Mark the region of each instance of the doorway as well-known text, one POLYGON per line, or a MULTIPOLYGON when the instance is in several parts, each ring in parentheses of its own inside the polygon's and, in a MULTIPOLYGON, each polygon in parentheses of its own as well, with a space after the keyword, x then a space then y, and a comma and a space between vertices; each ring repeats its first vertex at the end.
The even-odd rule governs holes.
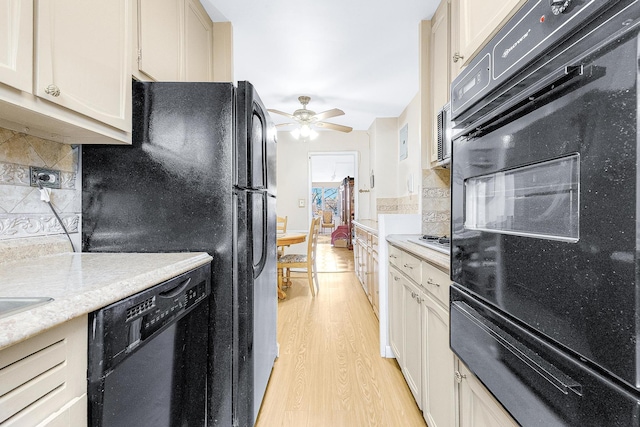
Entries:
MULTIPOLYGON (((323 211, 328 210, 333 212, 333 216, 336 226, 342 225, 340 219, 341 202, 340 197, 339 188, 344 178, 349 177, 354 178, 354 188, 358 188, 358 159, 357 152, 323 152, 309 153, 309 201, 310 199, 308 215, 310 219, 317 216, 321 216, 323 211)), ((358 203, 355 197, 354 209, 355 217, 358 218, 358 203)))

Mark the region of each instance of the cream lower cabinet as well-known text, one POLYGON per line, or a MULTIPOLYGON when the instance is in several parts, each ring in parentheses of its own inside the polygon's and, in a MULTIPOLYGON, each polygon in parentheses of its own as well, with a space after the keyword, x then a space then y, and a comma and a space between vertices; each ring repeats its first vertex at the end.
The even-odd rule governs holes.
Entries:
POLYGON ((448 273, 433 264, 397 247, 389 245, 389 342, 407 383, 429 427, 499 427, 516 425, 502 407, 454 355, 449 346, 449 291, 450 281, 448 273))
POLYGON ((355 272, 372 306, 374 313, 379 317, 379 296, 378 273, 378 237, 377 235, 354 224, 355 232, 355 236, 353 249, 354 253, 355 272))
POLYGON ((371 240, 370 274, 371 297, 371 301, 375 315, 379 317, 379 269, 378 246, 378 237, 374 235, 371 240))
POLYGON ((419 287, 408 279, 395 267, 390 267, 390 288, 390 344, 407 383, 418 405, 422 409, 422 329, 422 314, 420 292, 419 287))
POLYGON ((422 408, 425 420, 430 427, 455 427, 455 384, 453 380, 455 371, 455 357, 449 346, 449 311, 429 293, 424 293, 422 299, 422 325, 424 342, 423 349, 425 354, 422 360, 423 388, 423 401, 422 408))
POLYGON ((514 427, 518 425, 495 399, 461 361, 457 360, 458 368, 456 377, 458 382, 457 388, 459 407, 459 427, 514 427))
POLYGON ((36 336, 0 351, 0 425, 4 427, 32 426, 69 427, 81 427, 87 425, 87 399, 86 395, 87 383, 87 315, 72 320, 36 336))

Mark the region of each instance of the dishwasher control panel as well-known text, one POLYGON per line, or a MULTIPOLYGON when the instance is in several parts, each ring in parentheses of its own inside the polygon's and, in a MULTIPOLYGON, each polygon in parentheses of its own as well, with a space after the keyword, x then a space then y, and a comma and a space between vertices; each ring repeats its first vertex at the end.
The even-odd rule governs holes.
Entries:
POLYGON ((108 372, 110 368, 132 353, 142 344, 186 315, 202 302, 207 299, 211 292, 211 268, 209 264, 180 275, 94 312, 89 315, 90 340, 95 351, 101 353, 105 365, 100 367, 103 372, 108 372))

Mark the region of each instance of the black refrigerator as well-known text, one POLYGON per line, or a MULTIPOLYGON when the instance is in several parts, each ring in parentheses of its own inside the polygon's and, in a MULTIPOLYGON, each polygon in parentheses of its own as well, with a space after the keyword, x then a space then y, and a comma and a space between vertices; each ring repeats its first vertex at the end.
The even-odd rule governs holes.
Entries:
POLYGON ((253 86, 247 82, 238 82, 237 89, 232 83, 163 83, 133 82, 133 143, 129 146, 113 146, 83 145, 82 150, 82 230, 83 252, 170 252, 203 251, 212 255, 212 289, 209 325, 208 367, 206 424, 210 426, 254 426, 277 352, 276 333, 277 300, 276 247, 276 130, 253 86))

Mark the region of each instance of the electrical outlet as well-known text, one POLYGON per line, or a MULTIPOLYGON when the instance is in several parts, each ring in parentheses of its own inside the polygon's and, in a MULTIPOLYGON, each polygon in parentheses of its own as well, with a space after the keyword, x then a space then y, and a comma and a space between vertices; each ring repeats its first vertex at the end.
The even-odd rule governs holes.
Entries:
POLYGON ((43 187, 59 189, 61 188, 60 171, 51 169, 36 167, 30 167, 30 185, 34 187, 38 187, 37 181, 41 181, 43 187))

